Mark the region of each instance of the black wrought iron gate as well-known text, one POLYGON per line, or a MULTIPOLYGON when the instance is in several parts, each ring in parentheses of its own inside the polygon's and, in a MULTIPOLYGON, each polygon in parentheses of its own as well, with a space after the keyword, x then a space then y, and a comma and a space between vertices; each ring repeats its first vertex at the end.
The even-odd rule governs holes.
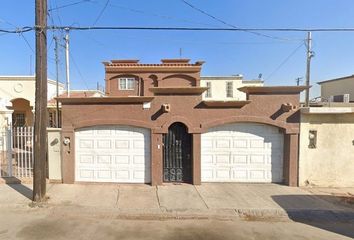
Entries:
POLYGON ((181 123, 173 123, 169 128, 168 133, 163 135, 163 141, 164 145, 163 150, 163 158, 164 162, 163 169, 164 172, 163 177, 164 182, 191 182, 192 178, 192 167, 191 150, 192 148, 191 135, 189 134, 185 125, 181 123))

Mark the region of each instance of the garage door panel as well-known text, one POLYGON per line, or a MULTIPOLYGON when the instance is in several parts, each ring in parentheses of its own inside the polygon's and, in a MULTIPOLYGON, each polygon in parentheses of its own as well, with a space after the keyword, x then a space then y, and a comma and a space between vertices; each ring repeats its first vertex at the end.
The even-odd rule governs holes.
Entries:
POLYGON ((248 162, 248 156, 246 155, 234 155, 233 158, 233 163, 236 164, 247 164, 248 162))
POLYGON ((235 148, 239 148, 243 149, 248 148, 248 140, 244 139, 236 139, 234 140, 233 141, 233 147, 235 148))
POLYGON ((75 151, 76 161, 76 181, 118 182, 137 182, 145 183, 150 182, 150 132, 146 129, 122 126, 97 126, 80 130, 75 133, 76 147, 75 151))
POLYGON ((211 129, 206 133, 202 134, 201 150, 202 154, 201 158, 202 172, 202 181, 229 182, 281 182, 283 177, 283 136, 276 127, 259 124, 254 124, 243 123, 239 124, 231 124, 218 127, 211 129))

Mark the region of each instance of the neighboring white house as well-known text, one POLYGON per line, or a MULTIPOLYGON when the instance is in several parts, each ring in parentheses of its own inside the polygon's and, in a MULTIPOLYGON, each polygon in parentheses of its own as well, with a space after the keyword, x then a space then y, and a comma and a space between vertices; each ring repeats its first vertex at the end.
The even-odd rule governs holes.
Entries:
POLYGON ((299 158, 299 186, 311 185, 325 187, 354 187, 354 86, 354 75, 325 81, 317 83, 321 86, 321 95, 318 101, 310 103, 310 107, 301 109, 300 135, 299 158), (349 94, 349 99, 348 96, 344 97, 345 94, 349 94))
POLYGON ((263 86, 264 82, 260 79, 254 80, 244 80, 242 75, 236 75, 234 76, 202 76, 200 83, 201 87, 208 87, 208 89, 203 95, 203 100, 226 101, 239 101, 246 100, 246 94, 238 90, 240 88, 246 86, 263 86))
POLYGON ((349 94, 349 102, 354 102, 354 75, 349 75, 351 76, 347 76, 339 78, 324 81, 318 82, 321 88, 321 97, 327 101, 331 100, 338 101, 343 101, 341 96, 346 95, 344 94, 349 94), (338 100, 334 99, 332 98, 337 98, 338 100))
MULTIPOLYGON (((18 126, 33 125, 33 115, 35 103, 35 76, 0 76, 0 128, 11 122, 14 126, 18 126)), ((56 81, 48 79, 48 100, 49 100, 56 96, 56 81)), ((64 89, 64 84, 59 83, 59 94, 63 93, 64 89)))

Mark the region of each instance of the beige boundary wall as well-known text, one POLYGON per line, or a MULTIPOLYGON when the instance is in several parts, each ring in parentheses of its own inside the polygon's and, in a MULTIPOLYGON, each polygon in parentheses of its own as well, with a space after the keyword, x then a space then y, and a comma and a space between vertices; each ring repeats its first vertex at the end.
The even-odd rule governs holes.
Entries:
POLYGON ((48 177, 50 181, 55 182, 62 182, 62 175, 61 154, 61 129, 59 128, 47 128, 48 138, 48 169, 49 175, 48 177))
POLYGON ((344 113, 319 114, 309 113, 307 114, 301 113, 300 137, 299 170, 299 186, 313 185, 327 187, 354 187, 354 113, 344 113), (309 148, 309 130, 317 130, 317 141, 316 148, 309 148))

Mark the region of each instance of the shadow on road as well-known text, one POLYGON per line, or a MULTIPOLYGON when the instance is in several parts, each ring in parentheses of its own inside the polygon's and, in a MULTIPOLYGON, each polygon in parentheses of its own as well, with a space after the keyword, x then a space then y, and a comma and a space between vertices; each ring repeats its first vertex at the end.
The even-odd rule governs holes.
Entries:
POLYGON ((14 179, 15 178, 8 179, 10 178, 3 178, 3 179, 7 185, 30 200, 32 200, 33 193, 32 189, 29 188, 21 183, 21 180, 20 180, 16 178, 14 179))
POLYGON ((354 238, 354 206, 350 206, 344 203, 338 197, 327 195, 276 195, 271 197, 275 202, 285 210, 290 219, 296 222, 305 224, 325 230, 345 236, 352 238, 354 238), (335 204, 338 208, 331 208, 331 204, 335 204), (349 209, 353 207, 353 210, 349 209))

